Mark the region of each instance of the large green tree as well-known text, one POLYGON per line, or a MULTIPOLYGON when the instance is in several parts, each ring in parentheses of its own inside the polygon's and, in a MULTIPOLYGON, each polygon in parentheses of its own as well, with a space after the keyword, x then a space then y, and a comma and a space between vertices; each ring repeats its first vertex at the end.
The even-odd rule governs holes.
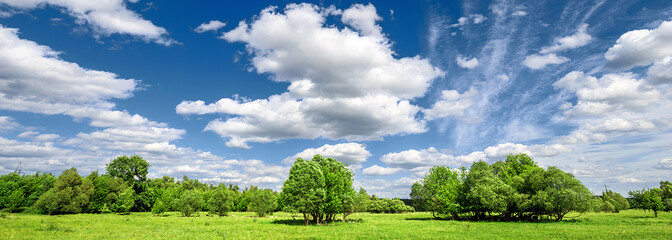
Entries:
POLYGON ((446 166, 436 166, 431 168, 420 182, 412 188, 411 196, 415 202, 419 202, 423 206, 425 210, 431 211, 433 216, 436 218, 444 218, 449 215, 453 219, 458 217, 458 214, 462 209, 458 199, 461 192, 463 182, 459 172, 446 166))
POLYGON ((88 209, 90 198, 93 192, 93 184, 89 181, 82 178, 74 167, 63 172, 56 181, 53 188, 41 196, 35 204, 35 207, 49 214, 60 213, 79 213, 87 211, 88 209))
POLYGON ((297 211, 303 214, 305 224, 308 225, 311 215, 314 219, 317 223, 321 222, 319 217, 323 213, 326 191, 324 190, 325 182, 323 173, 319 163, 312 161, 308 161, 298 158, 293 165, 290 170, 288 178, 283 184, 281 196, 285 204, 290 206, 297 211))
POLYGON ((151 190, 151 182, 148 181, 146 176, 148 172, 149 164, 145 159, 137 155, 133 155, 131 156, 119 156, 108 163, 106 167, 106 174, 114 177, 123 179, 125 183, 132 187, 135 192, 133 196, 134 200, 133 209, 135 211, 148 211, 151 209, 151 205, 154 201, 153 193, 151 190))

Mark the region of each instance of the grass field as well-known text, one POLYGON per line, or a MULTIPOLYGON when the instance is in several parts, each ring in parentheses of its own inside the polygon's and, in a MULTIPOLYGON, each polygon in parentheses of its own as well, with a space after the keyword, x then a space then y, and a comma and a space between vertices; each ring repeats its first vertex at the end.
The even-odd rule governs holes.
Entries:
POLYGON ((133 213, 129 215, 101 214, 86 214, 53 216, 4 213, 5 217, 0 217, 0 239, 298 239, 466 239, 672 239, 672 213, 659 213, 659 218, 653 218, 653 213, 639 210, 630 210, 615 214, 599 213, 571 214, 562 222, 533 223, 529 222, 478 222, 433 220, 429 213, 387 214, 371 214, 365 213, 351 216, 362 220, 358 222, 337 222, 326 225, 302 226, 302 219, 293 220, 288 213, 277 213, 270 217, 260 218, 254 217, 252 213, 232 213, 226 217, 208 217, 202 212, 199 217, 178 217, 179 213, 172 212, 163 217, 153 216, 149 213, 133 213))

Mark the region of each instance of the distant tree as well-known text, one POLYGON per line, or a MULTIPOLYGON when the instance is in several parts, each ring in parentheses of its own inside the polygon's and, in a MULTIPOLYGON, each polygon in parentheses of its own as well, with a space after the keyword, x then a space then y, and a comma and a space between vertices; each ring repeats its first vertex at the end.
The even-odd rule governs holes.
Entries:
POLYGON ((660 195, 662 195, 662 191, 661 190, 657 188, 652 188, 654 189, 649 189, 644 191, 643 198, 643 202, 642 204, 644 209, 646 209, 650 210, 654 212, 654 215, 657 219, 658 213, 658 212, 664 210, 665 206, 660 195))
POLYGON ((126 183, 134 183, 144 181, 147 179, 146 176, 148 172, 149 165, 146 160, 141 157, 137 155, 132 155, 131 157, 125 156, 120 156, 116 158, 107 164, 106 170, 108 175, 119 178, 123 179, 126 183))
POLYGON ((612 207, 613 205, 613 209, 611 212, 615 213, 619 213, 621 210, 625 210, 631 207, 627 200, 621 194, 608 190, 602 193, 602 199, 604 202, 608 202, 612 207))
POLYGON ((21 210, 24 202, 25 202, 25 196, 23 190, 19 188, 19 189, 14 190, 10 195, 7 200, 7 207, 10 212, 13 212, 21 210))
POLYGON ((209 214, 216 214, 220 216, 226 216, 233 206, 234 199, 234 195, 233 191, 232 191, 227 188, 222 186, 213 191, 208 201, 209 214))
POLYGON ((91 182, 82 178, 77 172, 74 167, 63 172, 56 181, 53 188, 41 196, 35 204, 36 208, 41 210, 50 214, 55 213, 78 213, 85 212, 89 205, 89 201, 90 197, 93 192, 93 186, 91 182))
POLYGON ((269 189, 259 190, 255 192, 251 200, 250 205, 250 210, 256 213, 259 217, 263 217, 267 215, 272 214, 277 207, 277 195, 273 191, 269 189))
POLYGON ((203 204, 203 198, 201 194, 196 190, 189 190, 184 192, 180 198, 176 200, 174 204, 177 210, 181 212, 182 216, 189 217, 194 213, 200 211, 203 204))
POLYGON ((365 189, 360 187, 360 189, 355 198, 354 203, 354 212, 366 212, 368 209, 370 200, 370 196, 367 193, 365 189))

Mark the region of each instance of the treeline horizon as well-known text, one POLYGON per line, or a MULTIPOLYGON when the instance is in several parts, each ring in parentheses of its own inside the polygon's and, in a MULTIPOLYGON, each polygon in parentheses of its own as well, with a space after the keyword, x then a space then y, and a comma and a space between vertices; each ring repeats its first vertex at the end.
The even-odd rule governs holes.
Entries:
POLYGON ((396 213, 419 211, 428 211, 440 219, 515 220, 539 220, 543 215, 559 222, 565 214, 571 211, 617 212, 630 208, 652 210, 657 217, 657 211, 672 211, 672 183, 661 180, 660 187, 629 191, 627 198, 613 191, 605 191, 600 195, 594 194, 572 175, 555 167, 541 168, 526 154, 509 154, 506 160, 488 164, 482 161, 474 163, 470 168, 452 169, 446 166, 434 166, 422 180, 413 184, 409 198, 384 199, 369 195, 363 187, 356 191, 352 186, 354 174, 342 163, 331 158, 324 158, 319 155, 308 161, 299 158, 292 167, 281 191, 262 189, 254 185, 242 187, 232 183, 204 183, 184 175, 182 179, 166 176, 151 179, 147 178, 149 164, 140 156, 121 156, 111 160, 103 174, 97 170, 82 178, 74 167, 64 171, 57 177, 50 173, 19 174, 15 173, 0 175, 0 211, 51 214, 152 212, 158 216, 167 211, 179 211, 184 216, 189 216, 196 212, 207 211, 209 215, 226 215, 230 212, 251 211, 263 217, 277 211, 302 213, 307 225, 311 219, 315 223, 336 221, 336 214, 341 214, 344 221, 349 214, 357 212, 396 213), (301 202, 301 199, 317 199, 312 202, 301 202), (558 202, 559 196, 564 196, 565 202, 558 202), (305 208, 309 205, 317 208, 305 208))

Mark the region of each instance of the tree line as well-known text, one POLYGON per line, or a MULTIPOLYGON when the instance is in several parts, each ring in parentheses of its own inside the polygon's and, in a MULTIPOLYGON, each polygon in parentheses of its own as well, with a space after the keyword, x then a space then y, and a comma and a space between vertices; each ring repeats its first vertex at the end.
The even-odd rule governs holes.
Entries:
POLYGON ((672 211, 672 185, 668 182, 661 182, 661 188, 648 189, 630 192, 630 199, 626 199, 620 194, 607 190, 600 196, 595 196, 578 180, 574 176, 555 167, 542 168, 526 154, 509 154, 504 161, 498 161, 492 164, 481 161, 473 163, 469 169, 464 168, 452 169, 446 166, 432 167, 422 180, 413 184, 410 195, 416 208, 430 211, 435 218, 446 219, 501 220, 507 221, 516 220, 535 220, 547 219, 561 221, 565 215, 571 211, 584 212, 591 210, 598 211, 617 212, 631 207, 654 211, 657 218, 657 211, 672 211))
POLYGON ((657 216, 658 211, 672 211, 672 183, 663 180, 658 188, 630 191, 627 199, 618 193, 606 190, 601 196, 595 196, 572 175, 554 167, 542 169, 526 154, 507 155, 506 160, 493 163, 476 162, 469 168, 452 169, 446 166, 435 166, 419 181, 412 185, 410 196, 415 207, 408 206, 400 199, 385 199, 369 195, 362 187, 356 192, 352 186, 354 173, 339 161, 317 155, 311 160, 297 159, 290 170, 288 179, 283 183, 282 192, 250 186, 244 188, 231 184, 207 184, 184 176, 181 180, 166 176, 153 179, 147 179, 149 164, 140 156, 120 156, 108 163, 104 174, 95 171, 83 178, 75 168, 67 169, 57 177, 48 173, 21 175, 14 173, 0 176, 0 211, 52 214, 150 212, 160 216, 167 211, 178 211, 185 217, 205 210, 210 215, 226 216, 229 212, 246 211, 256 212, 258 216, 267 216, 278 210, 302 215, 305 224, 331 222, 341 218, 344 222, 349 214, 360 212, 385 213, 403 213, 417 210, 431 212, 434 217, 442 219, 509 220, 536 220, 547 218, 559 221, 570 211, 584 212, 589 210, 614 213, 631 208, 650 210, 657 216))
MULTIPOLYGON (((205 211, 210 215, 226 215, 230 212, 251 211, 262 217, 281 210, 299 212, 306 208, 293 203, 294 199, 287 193, 283 194, 269 189, 260 189, 256 186, 249 186, 242 189, 238 185, 228 184, 215 185, 204 183, 184 176, 181 180, 166 176, 153 179, 147 179, 149 164, 141 156, 119 156, 107 164, 105 173, 101 174, 96 170, 83 178, 75 168, 65 170, 57 177, 49 173, 39 173, 24 175, 13 173, 0 176, 0 211, 53 214, 100 213, 151 212, 159 216, 168 211, 178 211, 184 216, 190 216, 195 213, 205 211)), ((383 199, 368 195, 363 188, 357 193, 351 192, 353 174, 337 161, 316 156, 315 163, 322 160, 326 173, 321 177, 327 182, 321 182, 321 195, 312 199, 322 215, 320 221, 333 221, 337 212, 344 217, 351 213, 369 211, 369 204, 372 212, 400 213, 413 210, 398 199, 383 199)))

